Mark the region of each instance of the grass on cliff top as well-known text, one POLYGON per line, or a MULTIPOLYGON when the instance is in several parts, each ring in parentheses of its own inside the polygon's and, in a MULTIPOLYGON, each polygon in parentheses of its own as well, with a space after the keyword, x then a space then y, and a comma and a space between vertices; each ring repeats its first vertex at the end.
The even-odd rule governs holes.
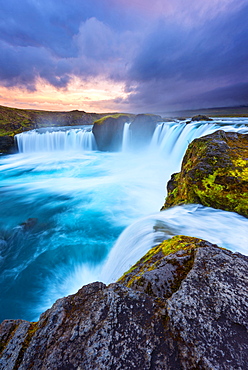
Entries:
POLYGON ((87 113, 83 111, 74 110, 65 112, 40 110, 22 109, 0 106, 0 136, 4 136, 7 135, 12 136, 23 131, 41 127, 54 126, 67 126, 86 124, 92 124, 96 119, 101 118, 110 114, 108 113, 87 113))
POLYGON ((131 118, 135 116, 133 114, 125 113, 115 113, 117 114, 113 114, 107 115, 93 122, 95 123, 93 124, 100 125, 104 124, 105 121, 109 118, 117 119, 123 116, 129 116, 127 117, 131 118))

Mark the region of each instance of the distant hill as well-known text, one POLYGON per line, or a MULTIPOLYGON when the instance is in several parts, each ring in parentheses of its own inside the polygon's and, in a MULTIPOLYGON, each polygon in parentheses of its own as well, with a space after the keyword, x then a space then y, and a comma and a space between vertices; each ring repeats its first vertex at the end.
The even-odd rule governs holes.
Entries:
POLYGON ((166 117, 167 116, 176 118, 177 117, 186 117, 186 118, 201 114, 206 115, 212 117, 248 117, 248 106, 238 106, 234 107, 226 107, 210 108, 206 108, 191 110, 184 110, 175 112, 165 113, 158 113, 166 117))
POLYGON ((81 111, 75 110, 67 112, 55 112, 39 110, 20 109, 0 106, 0 136, 4 136, 7 135, 12 136, 20 132, 36 128, 51 126, 68 126, 83 125, 92 124, 94 121, 110 114, 111 113, 86 113, 85 111, 81 111))
MULTIPOLYGON (((2 106, 0 106, 0 136, 13 136, 18 133, 32 129, 51 126, 72 126, 92 124, 96 121, 106 116, 115 114, 117 112, 101 113, 88 113, 84 111, 75 110, 62 112, 13 108, 2 106)), ((164 117, 176 118, 183 117, 187 118, 201 114, 213 117, 223 117, 227 116, 234 117, 248 117, 248 106, 242 106, 238 107, 229 107, 188 110, 166 113, 159 113, 164 117)))

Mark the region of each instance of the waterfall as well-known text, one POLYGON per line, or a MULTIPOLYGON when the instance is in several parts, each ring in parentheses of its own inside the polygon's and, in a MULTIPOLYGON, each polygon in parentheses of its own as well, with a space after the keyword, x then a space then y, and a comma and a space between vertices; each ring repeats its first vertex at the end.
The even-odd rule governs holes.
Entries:
POLYGON ((125 123, 124 125, 123 132, 122 147, 122 151, 126 152, 127 151, 130 149, 130 145, 131 135, 130 127, 131 123, 125 123))
POLYGON ((67 128, 63 127, 55 129, 42 129, 34 130, 22 133, 15 136, 19 152, 25 153, 32 152, 39 152, 68 151, 72 150, 83 151, 90 151, 96 149, 96 145, 94 137, 90 126, 85 127, 81 128, 76 127, 72 128, 67 128))
POLYGON ((101 280, 106 283, 110 283, 115 281, 144 255, 149 249, 157 245, 163 241, 177 235, 185 235, 204 239, 221 247, 247 254, 248 236, 247 232, 248 226, 248 219, 233 212, 229 212, 198 205, 190 204, 192 205, 177 206, 164 211, 144 218, 139 220, 124 230, 118 239, 110 253, 101 273, 101 280))
POLYGON ((244 121, 237 121, 234 119, 227 121, 222 121, 221 119, 217 119, 215 122, 211 123, 202 122, 198 122, 187 124, 184 122, 166 122, 157 124, 155 131, 151 140, 150 149, 159 151, 173 162, 177 162, 181 160, 190 142, 199 137, 210 134, 218 130, 223 130, 227 132, 233 131, 241 133, 247 133, 248 129, 244 121))
MULTIPOLYGON (((226 120, 217 119, 212 123, 200 122, 196 122, 188 124, 184 121, 170 122, 165 122, 157 124, 153 135, 150 142, 150 149, 153 151, 160 151, 166 158, 170 158, 174 161, 180 161, 187 148, 188 144, 194 139, 204 135, 210 134, 219 129, 226 131, 234 131, 243 133, 248 131, 245 121, 232 119, 226 120)), ((22 133, 15 136, 19 152, 25 153, 30 152, 36 152, 67 151, 73 150, 80 151, 87 151, 96 150, 97 146, 91 128, 93 127, 89 125, 83 126, 38 129, 22 133)), ((125 123, 122 135, 122 152, 129 152, 132 146, 131 128, 130 123, 125 123)))
POLYGON ((132 142, 135 131, 131 137, 128 125, 116 136, 122 146, 123 152, 103 152, 95 150, 94 137, 91 131, 92 126, 47 128, 27 132, 17 135, 16 139, 20 153, 0 156, 0 209, 0 258, 1 266, 0 283, 3 288, 1 292, 0 321, 7 318, 18 318, 36 321, 38 316, 61 296, 75 293, 84 284, 98 280, 111 282, 117 279, 151 247, 172 236, 181 234, 203 238, 224 247, 247 254, 247 234, 248 220, 234 213, 222 211, 196 205, 176 207, 157 213, 164 202, 166 184, 173 172, 179 171, 182 158, 189 143, 195 138, 219 130, 248 133, 248 118, 227 118, 208 122, 196 122, 187 124, 185 120, 159 123, 150 139, 150 146, 136 149, 132 142))

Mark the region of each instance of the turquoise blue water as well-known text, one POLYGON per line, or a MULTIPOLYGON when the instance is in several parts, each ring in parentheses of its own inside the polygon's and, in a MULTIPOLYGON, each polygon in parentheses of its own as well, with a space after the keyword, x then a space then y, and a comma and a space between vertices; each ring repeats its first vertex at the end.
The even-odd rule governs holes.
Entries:
POLYGON ((0 276, 1 292, 0 320, 8 318, 17 318, 33 320, 46 308, 50 306, 57 298, 76 291, 84 284, 97 279, 98 271, 109 251, 124 228, 140 217, 158 210, 163 202, 165 176, 159 169, 163 164, 163 159, 143 157, 121 153, 111 153, 89 152, 85 153, 71 152, 52 152, 48 153, 40 153, 18 154, 0 157, 0 264, 1 272, 0 276), (30 218, 34 219, 30 225, 20 225, 30 218))
POLYGON ((40 133, 34 132, 20 135, 18 140, 22 153, 0 157, 0 322, 4 319, 18 319, 34 320, 57 299, 76 292, 84 284, 97 280, 108 282, 115 280, 152 246, 162 240, 175 234, 185 234, 202 237, 214 242, 228 240, 227 247, 244 252, 242 248, 235 247, 235 235, 228 230, 239 230, 239 244, 245 245, 247 240, 247 221, 232 214, 225 215, 207 210, 196 211, 180 209, 156 214, 164 202, 166 184, 172 173, 180 170, 180 164, 188 143, 196 137, 213 132, 219 128, 247 132, 246 120, 236 120, 222 121, 216 124, 198 123, 187 125, 182 122, 167 123, 158 126, 149 146, 137 153, 132 151, 130 143, 132 137, 127 129, 123 138, 123 151, 116 153, 105 153, 94 150, 91 132, 78 129, 69 132, 61 131, 40 133), (157 237, 158 225, 163 225, 162 230, 173 229, 168 234, 157 237))

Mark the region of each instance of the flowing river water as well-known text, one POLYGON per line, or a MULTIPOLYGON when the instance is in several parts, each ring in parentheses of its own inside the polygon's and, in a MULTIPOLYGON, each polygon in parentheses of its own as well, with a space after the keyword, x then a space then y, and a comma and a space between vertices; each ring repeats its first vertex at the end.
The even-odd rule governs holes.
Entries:
POLYGON ((159 212, 166 195, 166 184, 173 172, 179 171, 183 156, 188 145, 193 139, 213 132, 219 129, 244 133, 248 133, 248 119, 219 119, 211 123, 201 123, 169 122, 158 125, 148 147, 137 152, 132 149, 132 138, 130 134, 130 126, 126 123, 123 133, 123 144, 118 153, 98 152, 90 127, 83 127, 37 130, 17 135, 19 153, 0 156, 0 281, 1 285, 0 302, 0 320, 12 318, 36 320, 42 311, 50 307, 56 299, 75 292, 84 284, 97 280, 107 283, 114 281, 144 254, 148 249, 171 236, 181 234, 200 237, 232 250, 248 255, 248 220, 234 213, 226 212, 197 205, 188 205, 159 212))

